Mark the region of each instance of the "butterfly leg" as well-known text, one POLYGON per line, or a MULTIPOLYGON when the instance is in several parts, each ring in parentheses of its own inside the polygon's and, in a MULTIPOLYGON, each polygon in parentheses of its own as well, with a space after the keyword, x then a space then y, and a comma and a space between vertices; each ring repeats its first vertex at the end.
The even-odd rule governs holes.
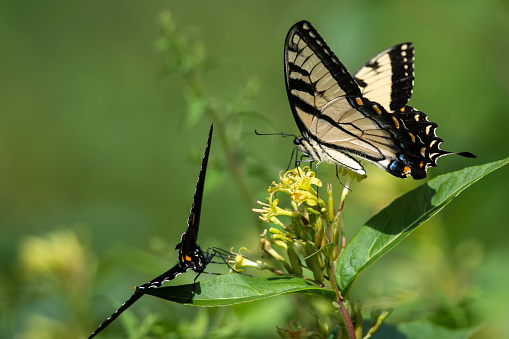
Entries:
POLYGON ((194 278, 193 285, 193 291, 191 296, 190 299, 185 302, 186 303, 192 303, 192 301, 194 297, 196 294, 196 282, 198 278, 201 274, 202 273, 206 273, 204 272, 199 272, 201 273, 197 273, 196 277, 194 278))
POLYGON ((231 269, 233 270, 233 269, 230 265, 228 258, 234 255, 230 252, 219 248, 213 247, 208 249, 207 250, 207 254, 206 259, 208 263, 225 264, 231 269), (217 256, 220 257, 222 261, 220 262, 213 262, 212 259, 217 256))
MULTIPOLYGON (((295 152, 297 149, 298 148, 294 148, 292 151, 291 156, 289 163, 285 172, 289 172, 287 171, 289 170, 294 157, 295 152)), ((296 155, 295 167, 297 167, 297 157, 296 155)))
MULTIPOLYGON (((316 178, 318 178, 318 166, 320 163, 320 161, 318 161, 315 167, 315 170, 316 178)), ((316 197, 319 198, 319 188, 317 185, 316 190, 316 197)), ((311 161, 310 166, 312 166, 313 161, 311 161)), ((311 160, 313 160, 312 158, 311 160)))
POLYGON ((339 172, 338 165, 336 165, 336 176, 339 182, 342 186, 350 191, 352 190, 349 187, 344 185, 341 180, 339 176, 339 172))
MULTIPOLYGON (((236 273, 251 277, 252 276, 238 271, 233 268, 228 260, 229 257, 233 255, 232 253, 223 249, 219 248, 212 247, 207 250, 207 256, 209 261, 210 259, 209 263, 222 264, 226 264, 230 269, 236 273), (213 258, 217 256, 220 257, 222 261, 218 262, 213 262, 212 259, 213 258)), ((202 272, 205 273, 209 273, 207 272, 202 272)))
POLYGON ((306 157, 310 157, 306 154, 302 154, 300 158, 301 159, 297 159, 296 158, 295 167, 297 167, 301 164, 299 163, 308 162, 312 164, 314 161, 314 159, 313 158, 303 159, 306 157))

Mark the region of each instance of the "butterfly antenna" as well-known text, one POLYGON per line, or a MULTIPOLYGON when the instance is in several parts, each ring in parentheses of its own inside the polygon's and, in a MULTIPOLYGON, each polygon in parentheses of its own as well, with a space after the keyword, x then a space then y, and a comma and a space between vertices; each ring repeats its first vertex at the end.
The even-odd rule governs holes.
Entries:
POLYGON ((260 133, 255 130, 255 134, 258 135, 263 136, 278 135, 282 137, 292 137, 297 138, 297 136, 292 134, 287 134, 283 132, 279 133, 260 133))
POLYGON ((215 247, 212 247, 211 250, 215 252, 219 252, 225 255, 231 256, 234 255, 232 252, 219 248, 215 247))

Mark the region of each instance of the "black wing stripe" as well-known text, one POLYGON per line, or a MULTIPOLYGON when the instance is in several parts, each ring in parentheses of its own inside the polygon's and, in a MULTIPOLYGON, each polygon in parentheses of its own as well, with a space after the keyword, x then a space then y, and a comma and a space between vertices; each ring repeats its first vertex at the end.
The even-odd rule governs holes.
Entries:
POLYGON ((359 150, 354 150, 350 148, 346 147, 343 147, 336 144, 330 143, 320 143, 320 145, 323 149, 327 149, 327 148, 342 152, 342 153, 347 154, 352 154, 363 158, 370 161, 375 162, 385 159, 385 157, 381 156, 377 157, 361 151, 359 150))
POLYGON ((314 92, 314 88, 311 83, 304 81, 306 80, 293 78, 289 80, 292 87, 292 90, 293 100, 298 100, 299 96, 294 94, 296 90, 297 91, 304 92, 312 96, 313 96, 314 92))
POLYGON ((344 92, 351 95, 360 95, 360 90, 352 77, 343 65, 309 22, 302 21, 293 26, 294 27, 290 31, 287 38, 287 45, 291 46, 292 39, 289 39, 288 37, 298 37, 298 49, 293 50, 302 53, 304 49, 302 46, 309 48, 316 55, 318 60, 323 63, 325 67, 344 92))
POLYGON ((285 68, 287 92, 294 116, 302 133, 307 130, 306 122, 307 118, 301 114, 317 115, 321 107, 331 100, 346 94, 360 95, 360 91, 357 85, 346 69, 328 47, 313 27, 308 22, 302 21, 293 26, 287 36, 285 46, 285 68))
POLYGON ((390 51, 389 54, 391 60, 392 72, 392 85, 390 110, 395 111, 405 106, 408 102, 413 92, 414 78, 414 49, 410 42, 403 44, 397 45, 398 47, 390 51))
MULTIPOLYGON (((341 131, 348 135, 353 139, 356 139, 360 145, 355 149, 351 147, 345 147, 335 143, 328 142, 311 133, 307 134, 308 138, 313 140, 320 145, 322 149, 330 148, 344 153, 352 153, 356 155, 361 156, 366 159, 372 161, 377 161, 385 158, 378 156, 373 156, 367 153, 360 150, 361 148, 373 150, 371 153, 375 153, 382 154, 378 151, 378 147, 367 139, 361 139, 355 134, 347 130, 341 126, 336 127, 342 130, 341 131)), ((357 127, 351 124, 347 124, 352 126, 355 130, 357 127)), ((362 130, 359 130, 362 135, 362 130)), ((331 123, 329 120, 327 123, 331 123)))
POLYGON ((412 94, 414 79, 414 49, 411 43, 407 42, 393 46, 381 52, 366 62, 353 76, 361 88, 362 94, 371 101, 379 102, 383 106, 390 112, 394 112, 403 107, 407 104, 412 94))

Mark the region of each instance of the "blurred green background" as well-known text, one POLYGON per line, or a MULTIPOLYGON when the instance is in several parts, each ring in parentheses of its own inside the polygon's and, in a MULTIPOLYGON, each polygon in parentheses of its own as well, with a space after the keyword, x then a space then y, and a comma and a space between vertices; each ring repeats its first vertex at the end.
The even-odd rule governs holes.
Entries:
MULTIPOLYGON (((222 117, 229 138, 235 142, 229 156, 235 160, 250 192, 240 190, 216 128, 209 165, 199 241, 202 247, 250 247, 255 258, 260 227, 250 209, 265 198, 267 187, 287 165, 293 145, 291 138, 256 136, 253 131, 298 133, 286 97, 283 70, 283 44, 288 29, 302 18, 310 21, 352 73, 378 51, 400 42, 413 41, 416 51, 416 81, 411 105, 427 113, 438 126, 445 150, 473 152, 478 158, 445 157, 429 173, 429 177, 507 157, 509 73, 509 1, 431 0, 424 2, 392 1, 267 1, 245 4, 238 1, 174 1, 0 2, 0 107, 1 111, 0 138, 0 338, 73 338, 86 336, 132 293, 126 287, 146 282, 177 263, 174 247, 185 229, 208 129, 214 118, 209 114, 190 120, 202 106, 189 87, 189 73, 167 72, 167 53, 162 50, 161 12, 168 11, 184 37, 196 44, 210 62, 200 80, 200 92, 222 117)), ((509 337, 509 289, 507 212, 509 183, 507 169, 501 169, 477 183, 361 276, 353 289, 352 300, 364 300, 365 307, 395 307, 388 324, 426 318, 453 328, 485 324, 475 338, 509 337)), ((276 326, 287 327, 287 321, 307 316, 290 296, 218 310, 201 309, 172 304, 146 297, 103 333, 104 338, 126 337, 126 331, 142 333, 141 327, 156 324, 157 333, 173 333, 172 337, 276 337, 276 326)), ((354 186, 344 209, 349 237, 367 219, 398 196, 421 183, 411 179, 400 180, 367 165, 368 179, 354 186)), ((333 166, 321 165, 319 175, 339 192, 333 166)), ((175 284, 191 282, 195 274, 179 276, 175 284)))

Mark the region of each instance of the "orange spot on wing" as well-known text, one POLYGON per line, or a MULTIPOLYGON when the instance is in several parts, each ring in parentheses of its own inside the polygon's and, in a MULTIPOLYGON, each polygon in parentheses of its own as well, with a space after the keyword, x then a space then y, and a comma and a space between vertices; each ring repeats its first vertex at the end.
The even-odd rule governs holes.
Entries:
POLYGON ((356 101, 358 105, 363 105, 363 102, 361 98, 356 98, 356 101))
POLYGON ((399 110, 402 112, 405 112, 405 107, 403 107, 399 110))
POLYGON ((403 170, 403 172, 405 175, 409 175, 411 171, 411 169, 407 166, 405 166, 403 170))
POLYGON ((382 112, 378 107, 377 105, 374 105, 372 106, 373 108, 377 114, 381 114, 382 112))
POLYGON ((189 256, 185 255, 185 260, 183 261, 191 261, 191 258, 189 256))
POLYGON ((396 129, 399 129, 400 125, 400 124, 397 118, 393 117, 392 118, 392 119, 394 122, 396 129))
POLYGON ((414 141, 416 140, 414 135, 412 133, 408 133, 412 140, 412 142, 416 142, 414 141))

